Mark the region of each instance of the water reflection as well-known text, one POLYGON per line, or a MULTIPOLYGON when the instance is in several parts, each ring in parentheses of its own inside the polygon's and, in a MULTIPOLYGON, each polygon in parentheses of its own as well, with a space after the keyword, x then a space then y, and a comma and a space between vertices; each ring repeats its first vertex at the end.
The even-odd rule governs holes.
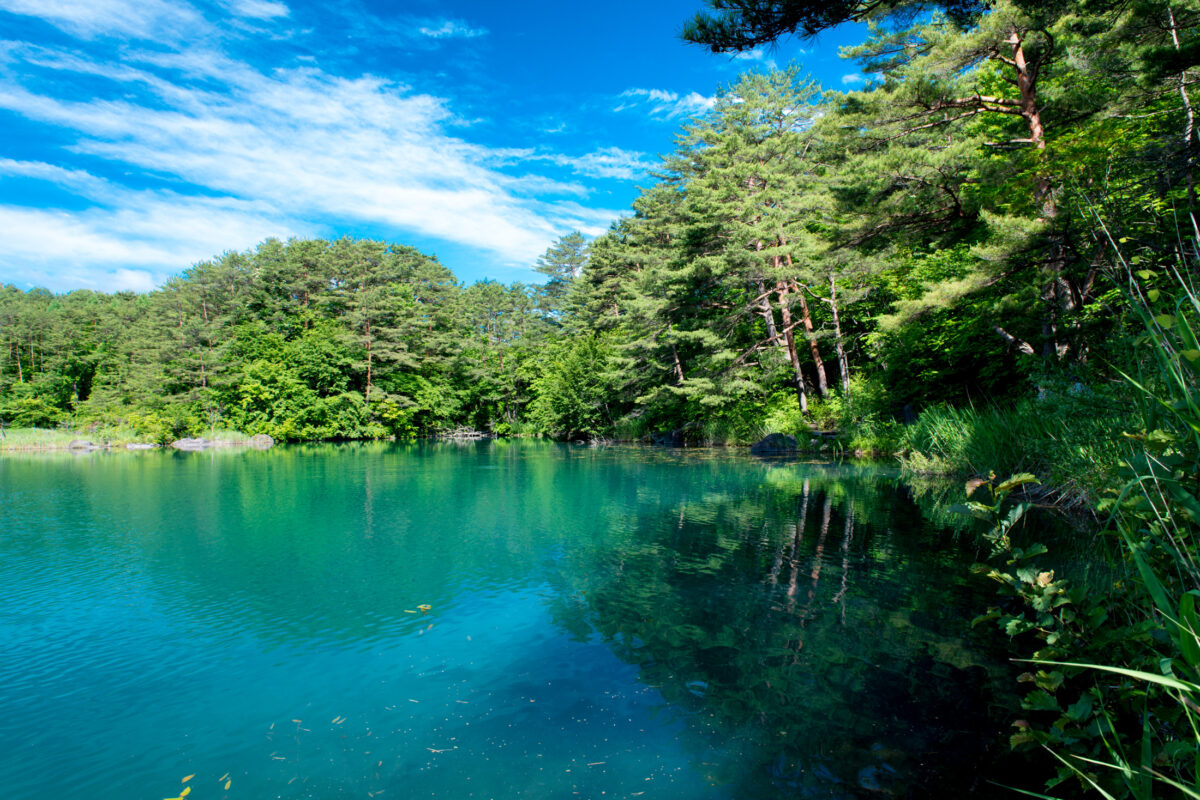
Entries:
POLYGON ((949 790, 977 791, 978 765, 992 729, 985 712, 992 677, 1003 677, 1003 668, 964 642, 963 616, 984 600, 962 581, 962 559, 946 547, 946 532, 922 524, 917 510, 889 477, 806 465, 769 468, 760 487, 736 494, 719 491, 689 492, 675 507, 627 521, 621 540, 575 549, 556 578, 562 595, 553 603, 556 622, 577 637, 596 630, 623 662, 638 665, 640 681, 657 688, 673 708, 684 711, 698 765, 712 782, 734 786, 734 796, 856 796, 860 792, 937 796, 949 790))
POLYGON ((0 761, 0 783, 17 799, 87 791, 90 797, 170 796, 168 781, 193 772, 213 782, 229 771, 245 796, 334 797, 389 791, 391 796, 568 797, 571 793, 725 798, 941 795, 972 789, 980 749, 990 733, 983 708, 1000 667, 968 641, 966 620, 985 604, 963 567, 975 557, 950 546, 951 530, 927 521, 891 472, 871 467, 760 461, 729 452, 574 447, 535 442, 484 442, 467 445, 327 445, 209 454, 144 453, 0 460, 0 634, 8 645, 0 654, 0 736, 15 744, 0 761))

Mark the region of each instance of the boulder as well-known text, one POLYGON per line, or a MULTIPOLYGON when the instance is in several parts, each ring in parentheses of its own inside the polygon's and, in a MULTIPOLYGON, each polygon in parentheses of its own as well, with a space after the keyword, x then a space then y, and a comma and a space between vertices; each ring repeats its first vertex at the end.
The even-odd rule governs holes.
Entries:
POLYGON ((658 445, 676 447, 681 447, 685 445, 684 435, 682 430, 677 430, 673 431, 657 431, 650 434, 651 444, 658 445))
POLYGON ((77 439, 71 441, 68 445, 68 450, 73 450, 88 451, 98 449, 100 447, 87 440, 77 439))
POLYGON ((256 449, 267 449, 273 446, 275 442, 271 436, 264 434, 257 434, 250 439, 249 446, 256 449))
POLYGON ((775 454, 796 452, 798 448, 797 441, 793 436, 780 433, 771 433, 750 447, 752 454, 775 454))
POLYGON ((206 449, 213 444, 207 440, 202 438, 184 438, 170 443, 172 448, 183 451, 198 451, 206 449))
POLYGON ((151 443, 128 443, 125 447, 129 450, 146 450, 157 449, 159 445, 151 443))

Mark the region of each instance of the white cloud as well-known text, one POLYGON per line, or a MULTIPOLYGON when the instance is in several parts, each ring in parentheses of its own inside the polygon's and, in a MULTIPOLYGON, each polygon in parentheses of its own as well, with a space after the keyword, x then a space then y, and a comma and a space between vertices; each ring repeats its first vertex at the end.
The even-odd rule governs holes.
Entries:
POLYGON ((732 60, 737 61, 747 61, 762 64, 763 66, 773 70, 777 68, 777 64, 765 47, 759 47, 753 49, 732 54, 732 60))
POLYGON ((616 106, 613 111, 622 111, 637 107, 648 105, 652 116, 668 119, 672 119, 681 116, 694 116, 710 111, 715 102, 715 97, 701 95, 695 91, 683 95, 668 90, 634 88, 622 92, 620 97, 629 100, 616 106))
POLYGON ((643 153, 628 151, 615 147, 606 147, 582 156, 572 157, 560 154, 538 156, 534 157, 550 161, 558 165, 568 167, 579 174, 590 177, 632 180, 644 175, 648 170, 657 166, 657 162, 648 160, 643 153))
POLYGON ((0 260, 5 282, 62 290, 83 287, 107 291, 127 289, 144 292, 163 282, 171 274, 230 248, 230 240, 258 242, 272 235, 286 236, 295 233, 279 221, 255 214, 253 209, 229 199, 188 198, 166 193, 140 192, 126 198, 129 202, 118 208, 95 207, 78 213, 0 205, 0 229, 5 231, 6 248, 0 260))
MULTIPOLYGON (((415 234, 489 252, 500 265, 527 266, 562 229, 601 233, 620 211, 590 208, 560 196, 585 197, 586 188, 521 170, 522 165, 546 161, 592 177, 631 178, 649 166, 640 154, 607 147, 579 157, 488 148, 449 134, 456 119, 446 100, 376 76, 342 77, 311 67, 263 71, 206 47, 147 51, 125 49, 121 65, 69 51, 22 45, 6 51, 16 68, 0 72, 0 107, 71 136, 71 153, 105 163, 112 180, 58 164, 0 159, 0 175, 43 181, 91 202, 81 213, 27 208, 9 193, 9 206, 0 205, 0 229, 9 232, 0 259, 0 280, 27 280, 53 286, 92 285, 102 288, 142 285, 227 249, 245 249, 270 236, 321 235, 335 229, 368 227, 400 240, 415 234), (116 90, 100 97, 70 94, 77 77, 106 80, 116 90), (180 193, 131 189, 122 172, 140 184, 147 175, 180 186, 180 193), (32 63, 55 79, 22 84, 29 73, 20 62, 32 63)), ((655 103, 703 109, 709 100, 694 95, 655 97, 655 103)))
POLYGON ((227 4, 231 12, 238 16, 261 20, 270 20, 290 16, 290 10, 286 4, 272 0, 233 0, 227 4))
POLYGON ((849 73, 851 74, 846 74, 841 77, 841 81, 843 85, 857 85, 865 82, 865 77, 859 73, 849 73))
POLYGON ((148 39, 164 39, 177 40, 185 33, 194 36, 210 28, 202 16, 194 7, 184 2, 167 2, 163 0, 34 0, 0 0, 0 10, 22 15, 37 17, 71 34, 86 38, 93 38, 104 35, 148 39))
POLYGON ((486 35, 488 31, 482 28, 473 28, 461 21, 455 20, 440 20, 427 23, 418 27, 419 32, 423 35, 434 39, 451 38, 475 38, 486 35))

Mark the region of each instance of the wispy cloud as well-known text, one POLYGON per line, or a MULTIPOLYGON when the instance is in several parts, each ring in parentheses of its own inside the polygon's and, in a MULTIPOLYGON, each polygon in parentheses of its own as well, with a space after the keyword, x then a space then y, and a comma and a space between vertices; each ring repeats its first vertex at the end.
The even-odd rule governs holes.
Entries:
MULTIPOLYGON (((370 229, 401 240, 415 235, 489 253, 497 265, 528 266, 563 229, 601 233, 620 211, 589 207, 577 201, 588 189, 529 170, 544 162, 586 177, 632 178, 648 166, 641 154, 608 147, 580 156, 492 148, 463 139, 450 100, 371 74, 338 75, 315 66, 263 69, 235 57, 215 39, 196 46, 123 47, 121 63, 73 49, 11 43, 0 63, 0 108, 70 139, 61 161, 49 155, 39 161, 0 159, 0 180, 39 181, 75 199, 60 209, 26 207, 16 192, 0 192, 0 228, 7 232, 0 258, 0 279, 61 286, 142 287, 224 250, 247 248, 269 236, 326 235, 332 230, 370 229), (97 173, 72 166, 74 158, 104 169, 97 173), (146 185, 171 186, 171 191, 145 189, 146 185)), ((96 9, 131 8, 109 0, 36 0, 38 15, 83 38, 111 30, 96 9)), ((134 39, 184 18, 154 13, 123 18, 121 30, 134 39)), ((287 6, 265 0, 236 0, 237 13, 259 19, 287 14, 287 6)), ((33 8, 35 0, 0 0, 3 8, 33 8)), ((451 24, 440 36, 483 35, 451 24)))
POLYGON ((666 119, 672 119, 682 116, 692 116, 704 113, 711 109, 715 102, 715 97, 705 96, 693 91, 683 96, 670 90, 634 88, 620 93, 621 102, 613 110, 618 112, 636 108, 648 108, 651 116, 666 119))
POLYGON ((848 74, 844 74, 841 78, 842 85, 857 85, 865 83, 865 77, 860 73, 850 73, 848 74))
POLYGON ((88 39, 105 36, 176 40, 186 32, 196 36, 210 28, 203 16, 192 6, 185 2, 167 2, 163 0, 141 0, 135 3, 124 0, 0 0, 0 10, 16 14, 37 17, 73 35, 88 39))
POLYGON ((487 35, 488 31, 482 28, 474 28, 459 20, 446 19, 427 23, 419 26, 417 31, 424 36, 436 39, 453 38, 475 38, 487 35))
POLYGON ((286 4, 272 0, 231 0, 228 4, 230 11, 238 16, 261 20, 270 20, 290 16, 290 10, 286 4))
POLYGON ((645 175, 647 171, 657 166, 657 162, 649 159, 642 153, 629 151, 616 147, 606 147, 581 156, 571 156, 560 154, 532 154, 527 156, 527 160, 543 160, 569 168, 576 173, 588 177, 632 180, 645 175))
POLYGON ((751 50, 734 53, 731 57, 733 61, 750 62, 760 64, 769 69, 777 69, 777 63, 765 47, 759 47, 751 50))

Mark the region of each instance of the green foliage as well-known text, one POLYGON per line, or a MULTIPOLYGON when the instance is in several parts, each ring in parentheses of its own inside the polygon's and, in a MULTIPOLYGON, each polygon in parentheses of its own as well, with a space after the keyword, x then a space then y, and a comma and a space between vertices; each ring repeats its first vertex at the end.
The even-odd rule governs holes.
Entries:
POLYGON ((1000 584, 1007 602, 990 610, 979 621, 994 619, 1008 635, 1031 643, 1033 668, 1018 679, 1028 685, 1011 743, 1015 748, 1049 747, 1058 759, 1057 776, 1046 785, 1050 790, 1068 781, 1111 797, 1149 798, 1177 792, 1200 797, 1200 631, 1195 602, 1200 595, 1200 571, 1196 559, 1200 514, 1197 485, 1200 468, 1200 413, 1196 401, 1196 325, 1200 317, 1200 301, 1180 272, 1168 277, 1145 270, 1130 274, 1129 304, 1145 327, 1138 348, 1146 356, 1137 384, 1144 400, 1141 427, 1128 437, 1138 445, 1111 484, 1125 483, 1104 502, 1123 547, 1125 567, 1108 586, 1076 587, 1043 565, 1048 553, 1044 544, 1014 546, 1010 532, 1029 504, 1006 505, 1007 493, 1033 476, 1018 476, 993 488, 991 480, 968 483, 968 493, 984 493, 962 510, 996 522, 990 537, 1001 564, 979 568, 1000 584))
POLYGON ((611 359, 608 347, 599 337, 593 336, 560 343, 548 356, 544 374, 535 382, 536 399, 533 410, 534 419, 552 436, 559 439, 602 438, 611 435, 614 425, 608 405, 613 379, 609 374, 611 359))

